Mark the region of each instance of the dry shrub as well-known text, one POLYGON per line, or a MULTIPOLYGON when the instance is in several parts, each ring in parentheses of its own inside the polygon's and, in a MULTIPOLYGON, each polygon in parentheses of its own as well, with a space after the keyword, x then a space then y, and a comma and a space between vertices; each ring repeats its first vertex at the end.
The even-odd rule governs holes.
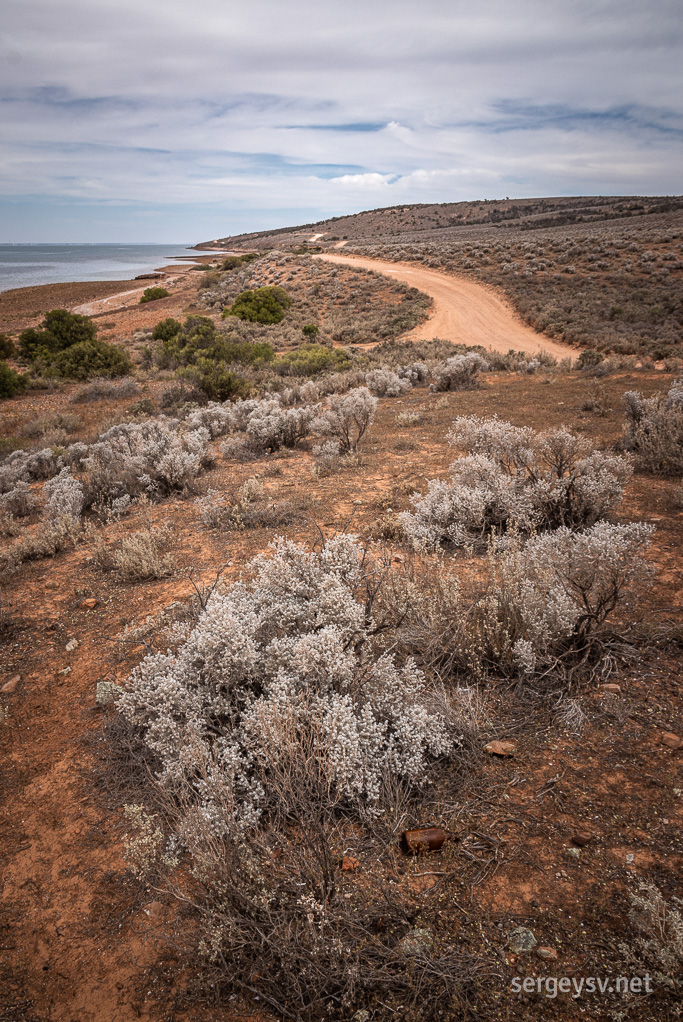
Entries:
POLYGON ((23 538, 8 548, 0 552, 0 571, 7 572, 13 572, 24 562, 51 557, 70 547, 74 547, 83 537, 83 533, 76 519, 69 515, 65 517, 41 526, 35 534, 23 538))
POLYGON ((635 452, 638 467, 645 471, 665 475, 679 475, 683 473, 683 379, 674 382, 666 395, 660 393, 644 400, 638 392, 630 391, 623 396, 626 406, 625 447, 635 452))
POLYGON ((101 539, 95 543, 93 551, 93 560, 102 570, 115 571, 126 581, 140 581, 163 578, 172 573, 176 565, 174 556, 167 550, 172 541, 173 532, 169 523, 154 527, 148 524, 145 528, 126 537, 114 546, 109 546, 101 539))

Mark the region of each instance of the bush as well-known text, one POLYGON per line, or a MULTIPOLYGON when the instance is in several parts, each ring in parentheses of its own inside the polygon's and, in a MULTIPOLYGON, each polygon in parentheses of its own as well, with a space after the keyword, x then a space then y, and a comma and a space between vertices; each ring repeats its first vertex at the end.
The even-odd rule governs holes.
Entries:
POLYGON ((19 349, 22 356, 32 361, 39 355, 52 355, 76 344, 96 342, 96 326, 88 316, 70 313, 66 310, 56 309, 46 314, 40 329, 28 328, 19 335, 19 349))
POLYGON ((604 454, 593 449, 590 443, 562 429, 537 434, 528 427, 517 427, 496 418, 482 419, 473 416, 456 418, 447 442, 469 453, 454 462, 450 469, 451 481, 431 480, 426 493, 411 496, 414 512, 402 512, 399 517, 405 531, 416 547, 433 549, 444 543, 460 546, 482 544, 490 535, 514 531, 525 534, 565 526, 574 529, 592 525, 620 501, 625 483, 630 476, 630 464, 625 458, 604 454))
POLYGON ((17 517, 24 517, 30 515, 35 508, 36 502, 35 498, 27 482, 21 481, 17 481, 15 487, 7 492, 0 495, 0 510, 10 515, 17 517))
POLYGON ((86 485, 86 506, 144 493, 150 496, 162 495, 174 490, 188 489, 209 458, 207 448, 209 433, 204 429, 189 429, 183 433, 177 430, 173 421, 160 418, 113 426, 88 448, 85 466, 87 472, 86 485))
POLYGON ((21 355, 42 371, 51 372, 62 377, 84 380, 92 376, 114 377, 128 374, 132 368, 130 358, 124 349, 97 339, 95 324, 86 316, 69 313, 65 310, 54 310, 46 314, 40 329, 27 329, 20 334, 19 347, 21 355))
POLYGON ((118 377, 127 375, 133 367, 127 352, 118 346, 97 340, 97 341, 77 343, 58 353, 51 361, 50 366, 57 375, 67 378, 83 381, 93 376, 104 377, 118 377))
POLYGON ((54 477, 45 484, 44 491, 47 501, 46 511, 51 523, 67 518, 79 519, 85 502, 83 486, 77 479, 72 476, 69 468, 63 468, 58 475, 54 477))
POLYGON ((479 372, 489 370, 489 363, 475 353, 455 356, 445 361, 434 370, 435 383, 432 385, 434 390, 439 391, 474 389, 479 385, 477 378, 479 372))
POLYGON ((160 757, 162 779, 169 781, 204 776, 208 782, 194 785, 188 824, 197 811, 211 818, 217 834, 236 838, 269 816, 281 794, 278 781, 310 743, 331 799, 356 810, 377 812, 384 787, 393 775, 412 780, 423 778, 430 758, 447 754, 453 746, 441 718, 429 714, 421 703, 425 680, 409 660, 402 665, 373 647, 372 601, 366 602, 377 582, 355 537, 336 536, 315 553, 279 538, 271 546, 272 556, 259 555, 249 566, 251 581, 213 592, 191 635, 174 656, 153 653, 142 662, 117 706, 122 713, 142 730, 146 744, 160 757))
POLYGON ((246 425, 246 430, 254 446, 263 450, 274 451, 284 447, 293 448, 297 446, 299 441, 310 434, 313 421, 319 411, 320 405, 309 405, 296 408, 283 409, 278 400, 264 400, 259 402, 249 415, 246 425))
POLYGON ((146 303, 170 296, 170 292, 165 288, 157 286, 153 286, 145 289, 140 299, 140 303, 146 303))
POLYGON ((155 527, 149 526, 125 538, 113 549, 101 544, 95 547, 93 558, 98 565, 105 570, 114 570, 124 579, 130 581, 143 581, 162 578, 171 574, 175 567, 175 560, 172 554, 164 552, 172 541, 172 531, 169 525, 155 527))
POLYGON ((400 616, 399 643, 404 652, 415 656, 419 665, 440 675, 484 679, 490 677, 545 678, 551 687, 594 675, 611 643, 619 641, 619 631, 611 620, 616 611, 632 611, 653 573, 645 557, 654 528, 643 524, 616 525, 601 521, 579 534, 565 527, 523 541, 519 538, 491 544, 485 572, 463 578, 447 573, 444 567, 426 564, 394 581, 386 599, 400 616))
POLYGON ((275 356, 271 344, 237 340, 217 330, 213 320, 199 316, 189 316, 183 325, 171 318, 159 322, 153 330, 153 339, 163 342, 154 354, 158 364, 163 367, 192 366, 203 360, 205 364, 214 363, 220 368, 233 363, 248 365, 271 362, 275 356))
POLYGON ((154 328, 151 336, 155 340, 167 341, 179 334, 182 330, 182 324, 173 318, 167 318, 158 322, 154 328))
POLYGON ((351 359, 345 351, 316 344, 306 344, 298 347, 280 357, 275 364, 276 371, 282 375, 291 375, 305 377, 312 377, 324 372, 337 372, 347 370, 351 365, 351 359))
POLYGON ((366 374, 365 381, 369 390, 379 396, 394 397, 401 395, 411 388, 412 384, 407 378, 399 376, 387 367, 383 367, 379 369, 372 370, 366 374))
POLYGON ((177 375, 187 381, 209 401, 220 402, 232 399, 245 397, 251 390, 251 384, 248 380, 230 371, 222 364, 213 362, 209 359, 197 359, 195 364, 178 370, 177 375))
POLYGON ((309 324, 305 324, 302 328, 302 332, 304 336, 308 339, 313 339, 317 337, 319 333, 319 326, 315 324, 309 324))
POLYGON ((377 405, 377 398, 372 396, 366 387, 360 387, 350 391, 345 395, 333 395, 327 399, 326 407, 312 423, 312 432, 339 442, 341 450, 347 452, 356 450, 360 441, 373 421, 377 405))
POLYGON ((624 442, 627 449, 635 452, 638 467, 645 471, 665 475, 683 475, 683 379, 674 382, 666 395, 659 393, 645 400, 638 392, 632 391, 625 393, 626 419, 624 442))
POLYGON ((30 377, 26 374, 20 374, 10 368, 5 362, 0 360, 0 399, 5 398, 10 398, 24 392, 28 385, 30 377))
POLYGON ((291 300, 282 287, 260 287, 255 290, 247 290, 239 294, 231 306, 223 311, 223 317, 233 316, 246 320, 263 324, 276 324, 282 321, 286 311, 291 305, 291 300))
POLYGON ((0 333, 0 360, 13 357, 16 353, 16 348, 12 339, 3 333, 0 333))

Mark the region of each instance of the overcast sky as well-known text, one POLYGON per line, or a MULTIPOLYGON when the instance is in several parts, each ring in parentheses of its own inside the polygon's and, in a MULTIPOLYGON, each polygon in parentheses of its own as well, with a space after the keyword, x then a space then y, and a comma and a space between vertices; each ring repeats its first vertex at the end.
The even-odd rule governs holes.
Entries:
POLYGON ((315 221, 328 216, 399 203, 572 194, 669 194, 683 192, 682 3, 678 0, 348 0, 82 0, 3 0, 0 20, 0 242, 79 241, 196 242, 243 231, 315 221))

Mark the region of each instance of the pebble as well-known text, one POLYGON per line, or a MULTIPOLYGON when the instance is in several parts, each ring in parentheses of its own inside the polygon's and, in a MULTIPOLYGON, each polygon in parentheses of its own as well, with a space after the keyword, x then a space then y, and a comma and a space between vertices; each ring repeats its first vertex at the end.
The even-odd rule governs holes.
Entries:
POLYGON ((554 949, 549 947, 541 946, 536 949, 536 953, 542 960, 547 961, 556 960, 558 957, 558 952, 554 949))
POLYGON ((576 831, 572 834, 571 843, 579 848, 585 847, 587 845, 593 840, 593 834, 588 831, 576 831))
POLYGON ((358 869, 360 864, 358 860, 352 856, 348 856, 344 855, 342 859, 341 869, 346 872, 351 871, 358 869))
POLYGON ((581 854, 579 848, 569 847, 565 851, 566 856, 572 858, 576 860, 580 859, 581 854))
POLYGON ((415 928, 399 942, 398 949, 407 955, 414 954, 426 953, 430 951, 433 945, 433 935, 431 930, 427 928, 415 928))
POLYGON ((622 690, 620 685, 615 683, 606 683, 601 686, 603 691, 616 694, 620 694, 622 690))
POLYGON ((15 675, 5 683, 4 683, 0 689, 0 692, 9 694, 15 692, 19 683, 21 679, 21 675, 15 675))
POLYGON ((75 650, 79 645, 78 639, 72 638, 66 645, 66 651, 71 652, 75 650))
POLYGON ((527 952, 533 949, 537 943, 535 936, 531 930, 525 927, 518 927, 510 933, 508 940, 508 946, 510 950, 517 954, 527 952))
POLYGON ((484 746, 484 751, 492 755, 507 757, 513 755, 516 749, 515 744, 507 741, 500 741, 494 740, 484 746))
POLYGON ((673 733, 667 732, 662 735, 662 744, 671 749, 676 750, 680 748, 683 744, 683 742, 680 737, 673 733))
POLYGON ((81 607, 87 609, 94 609, 98 605, 98 601, 94 598, 90 598, 82 600, 81 607))

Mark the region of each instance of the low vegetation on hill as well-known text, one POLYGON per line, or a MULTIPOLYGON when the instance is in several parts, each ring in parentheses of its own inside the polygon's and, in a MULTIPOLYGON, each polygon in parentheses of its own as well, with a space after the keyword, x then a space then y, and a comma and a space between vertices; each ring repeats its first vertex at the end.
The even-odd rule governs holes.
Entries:
MULTIPOLYGON (((303 252, 254 249, 195 272, 192 302, 167 303, 116 346, 101 341, 101 320, 55 310, 37 327, 0 340, 3 438, 0 454, 0 738, 8 774, 0 851, 8 864, 0 913, 4 936, 0 988, 11 1018, 78 1017, 97 976, 96 1017, 227 1018, 428 1022, 517 1019, 674 1019, 680 1002, 683 953, 677 836, 681 792, 675 766, 683 744, 676 716, 683 620, 677 552, 683 537, 683 367, 677 354, 610 347, 598 330, 570 357, 468 348, 449 337, 411 343, 401 336, 430 310, 427 295, 369 272, 322 263, 303 252), (555 996, 562 976, 649 977, 619 999, 555 996), (514 982, 548 984, 527 996, 514 982), (96 368, 111 348, 109 371, 96 368)), ((676 213, 574 199, 536 208, 472 206, 478 227, 442 226, 442 231, 519 231, 556 217, 546 231, 639 230, 669 216, 667 247, 673 251, 676 213)), ((453 269, 465 251, 402 242, 401 255, 453 269)), ((500 264, 478 247, 471 274, 500 264)), ((590 296, 589 257, 574 264, 590 296)), ((399 257, 386 235, 371 250, 399 257)), ((408 209, 390 215, 403 231, 408 209)))

